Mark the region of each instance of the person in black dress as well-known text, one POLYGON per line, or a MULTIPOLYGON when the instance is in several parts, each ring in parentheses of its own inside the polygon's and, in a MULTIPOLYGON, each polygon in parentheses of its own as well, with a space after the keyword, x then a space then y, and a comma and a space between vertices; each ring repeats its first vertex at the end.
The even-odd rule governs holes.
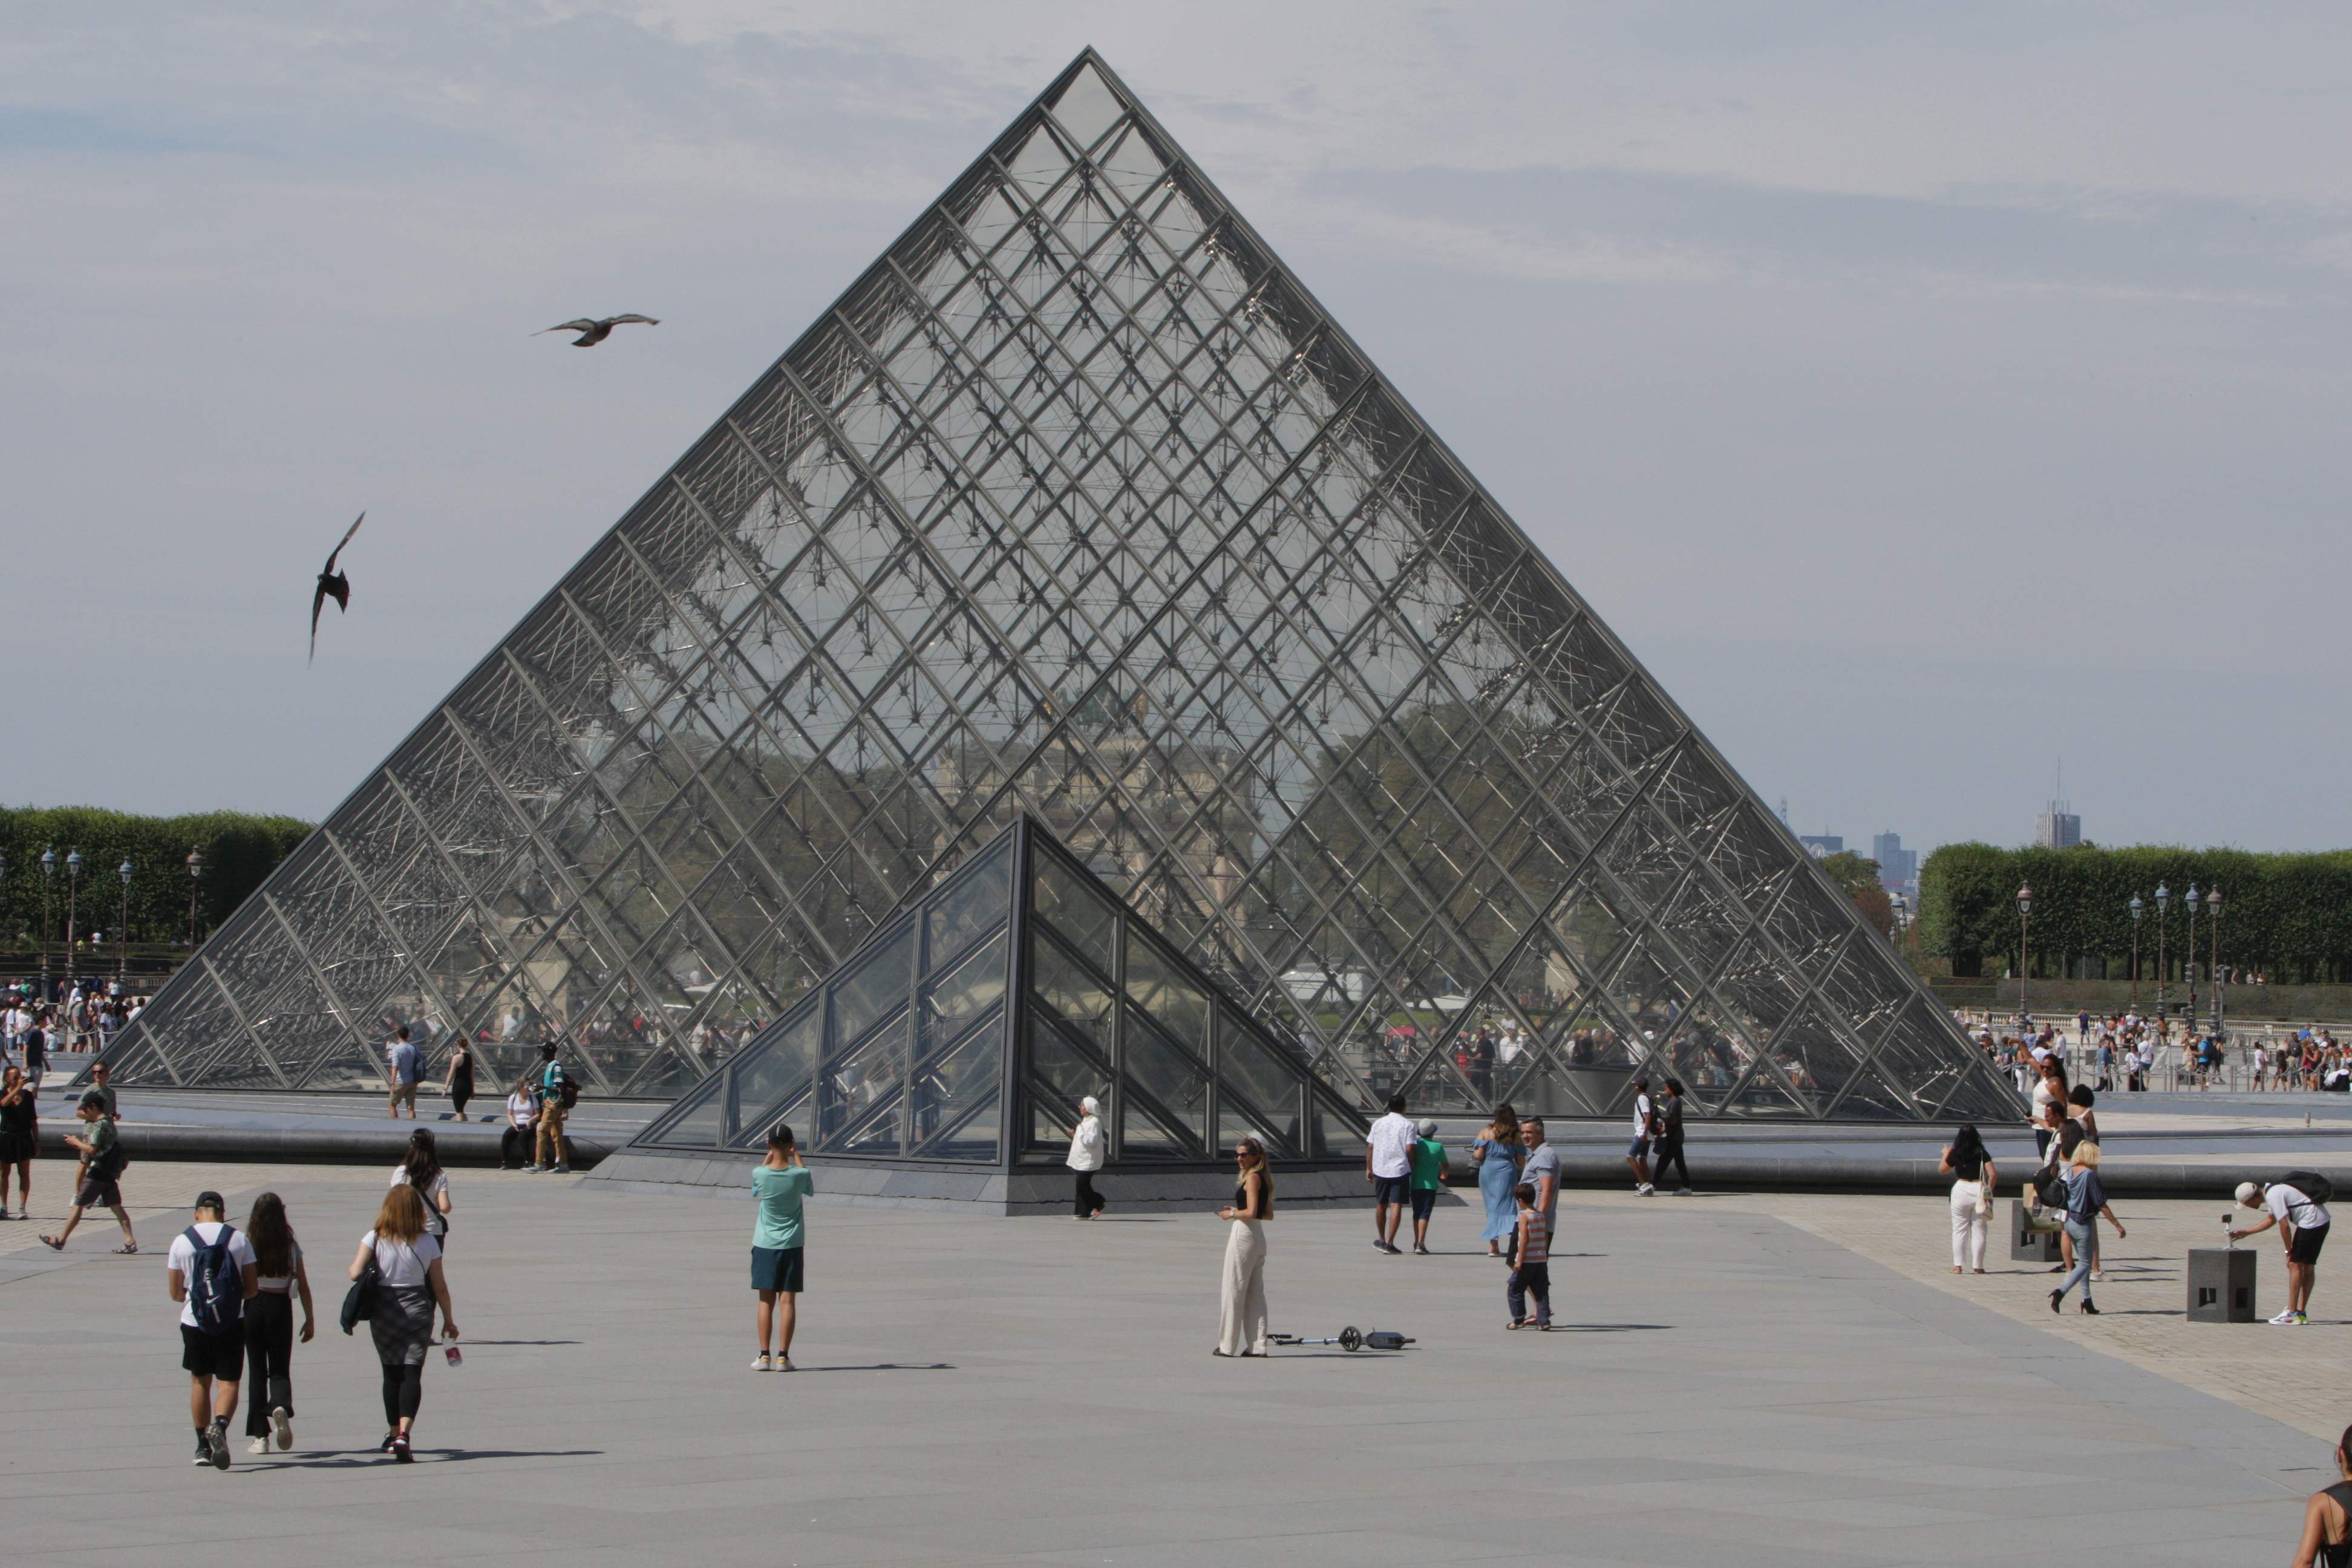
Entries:
POLYGON ((29 1172, 37 1149, 37 1108, 35 1089, 17 1068, 10 1066, 0 1079, 0 1220, 29 1218, 29 1172), (8 1177, 12 1168, 18 1181, 20 1209, 13 1216, 7 1210, 8 1177))
POLYGON ((466 1106, 475 1094, 474 1063, 468 1042, 460 1035, 454 1043, 445 1086, 446 1091, 451 1102, 456 1120, 461 1122, 467 1121, 466 1106))

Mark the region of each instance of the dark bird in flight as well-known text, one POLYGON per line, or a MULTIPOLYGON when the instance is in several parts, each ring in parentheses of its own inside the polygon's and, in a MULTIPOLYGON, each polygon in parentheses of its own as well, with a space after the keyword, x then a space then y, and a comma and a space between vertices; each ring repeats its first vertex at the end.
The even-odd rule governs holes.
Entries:
POLYGON ((310 658, 314 662, 317 628, 324 603, 331 597, 337 603, 340 612, 347 612, 350 591, 347 576, 336 570, 336 562, 342 549, 358 531, 365 514, 363 510, 351 526, 327 560, 323 568, 317 577, 310 619, 310 658))
POLYGON ((588 347, 594 346, 606 339, 616 325, 626 323, 659 324, 656 319, 640 314, 627 313, 602 319, 577 319, 551 327, 533 335, 545 335, 549 332, 562 331, 576 331, 582 334, 573 341, 571 346, 588 347))

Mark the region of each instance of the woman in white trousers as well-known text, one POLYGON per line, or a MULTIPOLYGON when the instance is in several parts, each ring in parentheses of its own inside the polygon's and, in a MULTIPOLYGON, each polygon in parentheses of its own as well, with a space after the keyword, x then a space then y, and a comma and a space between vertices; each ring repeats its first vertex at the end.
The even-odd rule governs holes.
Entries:
POLYGON ((1955 1178, 1950 1192, 1953 1273, 1958 1274, 1969 1268, 1979 1275, 1983 1273, 1993 1194, 1998 1181, 1994 1163, 1976 1128, 1970 1124, 1959 1127, 1951 1144, 1944 1150, 1938 1172, 1955 1178))
POLYGON ((1239 1178, 1233 1205, 1219 1209, 1219 1217, 1231 1222, 1223 1266, 1221 1341, 1213 1353, 1223 1357, 1267 1355, 1268 1352, 1268 1317, 1263 1273, 1267 1252, 1263 1226, 1273 1215, 1274 1182, 1262 1147, 1255 1138, 1242 1138, 1235 1149, 1239 1178))

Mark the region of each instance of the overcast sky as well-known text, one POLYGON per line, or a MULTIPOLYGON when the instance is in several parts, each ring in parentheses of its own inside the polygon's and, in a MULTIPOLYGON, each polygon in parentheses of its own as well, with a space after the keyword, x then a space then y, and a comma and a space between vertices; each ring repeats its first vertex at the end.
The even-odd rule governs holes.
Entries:
POLYGON ((0 430, 8 595, 0 801, 168 811, 228 806, 323 816, 1084 43, 1095 44, 1765 797, 1803 830, 2022 842, 2058 767, 2093 839, 2343 847, 2352 473, 2352 12, 2343 6, 1721 5, 883 4, 81 3, 16 0, 0 13, 0 430), (362 506, 352 611, 302 662, 310 575, 362 506), (629 310, 662 318, 587 353, 528 332, 561 318, 629 310))

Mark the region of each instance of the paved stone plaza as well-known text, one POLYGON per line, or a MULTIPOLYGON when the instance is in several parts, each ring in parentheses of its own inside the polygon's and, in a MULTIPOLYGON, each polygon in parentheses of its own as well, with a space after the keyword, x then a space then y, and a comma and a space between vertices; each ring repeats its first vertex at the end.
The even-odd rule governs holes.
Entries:
MULTIPOLYGON (((184 1388, 160 1257, 182 1215, 137 1209, 144 1257, 108 1258, 111 1225, 88 1226, 62 1261, 12 1225, 0 1260, 0 1341, 9 1360, 5 1485, 12 1558, 81 1563, 974 1563, 1383 1564, 1467 1560, 1664 1563, 1978 1563, 2017 1552, 2070 1563, 2276 1563, 2326 1461, 2352 1298, 2326 1279, 2309 1331, 2196 1328, 2179 1321, 2175 1244, 2213 1204, 2131 1213, 2104 1321, 2049 1318, 2042 1275, 1943 1276, 1944 1206, 1933 1199, 1568 1195, 1554 1261, 1564 1333, 1505 1333, 1501 1267, 1482 1257, 1468 1208, 1441 1209, 1431 1258, 1376 1254, 1362 1213, 1294 1211, 1275 1222, 1269 1283, 1278 1329, 1315 1334, 1352 1323, 1416 1335, 1402 1355, 1292 1350, 1265 1363, 1212 1360, 1222 1227, 1213 1218, 994 1219, 815 1205, 798 1374, 749 1372, 748 1204, 461 1171, 450 1268, 467 1362, 428 1370, 416 1467, 379 1457, 376 1373, 366 1343, 331 1326, 341 1270, 384 1178, 377 1170, 141 1165, 127 1179, 134 1200, 219 1184, 238 1212, 264 1183, 283 1192, 319 1265, 322 1335, 296 1352, 297 1449, 218 1474, 188 1464, 184 1388)), ((57 1212, 59 1165, 44 1162, 43 1218, 57 1212)))

